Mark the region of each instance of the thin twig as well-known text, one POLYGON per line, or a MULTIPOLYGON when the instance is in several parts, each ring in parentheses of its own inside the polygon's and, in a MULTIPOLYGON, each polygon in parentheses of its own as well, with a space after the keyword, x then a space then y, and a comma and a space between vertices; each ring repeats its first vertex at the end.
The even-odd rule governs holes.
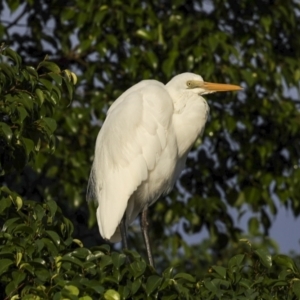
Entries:
POLYGON ((25 5, 24 9, 20 14, 13 22, 8 25, 6 29, 7 29, 7 30, 16 25, 19 20, 24 16, 27 11, 28 5, 25 5))

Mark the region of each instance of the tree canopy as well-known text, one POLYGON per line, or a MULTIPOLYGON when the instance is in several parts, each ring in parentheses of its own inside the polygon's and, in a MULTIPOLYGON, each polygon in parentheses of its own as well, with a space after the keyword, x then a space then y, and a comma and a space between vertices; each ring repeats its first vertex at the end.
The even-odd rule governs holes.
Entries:
MULTIPOLYGON (((4 287, 3 297, 38 295, 41 299, 48 298, 92 299, 100 295, 106 299, 156 297, 166 299, 184 298, 207 299, 269 299, 273 296, 282 299, 300 298, 299 271, 291 258, 278 254, 276 243, 268 238, 268 231, 277 212, 276 200, 290 208, 295 216, 300 215, 300 137, 299 87, 300 71, 299 4, 297 0, 187 1, 100 1, 25 1, 7 0, 0 3, 0 11, 7 11, 1 16, 0 33, 2 43, 0 51, 0 182, 0 222, 2 227, 0 250, 0 283, 4 287), (85 194, 97 134, 110 104, 124 91, 138 81, 150 78, 166 83, 172 76, 188 71, 200 74, 208 81, 242 84, 244 91, 238 94, 211 95, 206 98, 211 108, 211 115, 202 139, 197 142, 188 160, 187 167, 172 193, 151 207, 151 238, 154 242, 154 254, 159 267, 156 274, 135 251, 119 253, 100 238, 95 219, 94 206, 85 202, 85 194), (247 211, 253 212, 248 222, 248 232, 242 232, 227 209, 234 209, 240 217, 247 211), (210 237, 202 242, 188 243, 186 237, 201 232, 206 227, 210 237), (131 257, 131 264, 124 263, 126 256, 131 257)), ((145 254, 139 231, 133 225, 129 231, 132 249, 145 254)))

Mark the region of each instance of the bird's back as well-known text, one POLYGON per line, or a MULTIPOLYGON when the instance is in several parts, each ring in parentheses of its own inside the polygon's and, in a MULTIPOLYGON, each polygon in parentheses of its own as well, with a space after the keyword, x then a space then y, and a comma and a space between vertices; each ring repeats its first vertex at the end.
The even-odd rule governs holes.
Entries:
POLYGON ((108 111, 107 117, 97 138, 95 156, 90 179, 90 195, 94 195, 98 203, 97 216, 100 233, 105 238, 114 242, 120 239, 116 230, 126 210, 126 214, 128 223, 132 222, 140 211, 147 205, 151 204, 163 193, 167 192, 172 188, 175 178, 177 155, 177 149, 176 138, 172 123, 173 109, 173 103, 164 85, 154 80, 143 81, 129 89, 116 100, 108 111))

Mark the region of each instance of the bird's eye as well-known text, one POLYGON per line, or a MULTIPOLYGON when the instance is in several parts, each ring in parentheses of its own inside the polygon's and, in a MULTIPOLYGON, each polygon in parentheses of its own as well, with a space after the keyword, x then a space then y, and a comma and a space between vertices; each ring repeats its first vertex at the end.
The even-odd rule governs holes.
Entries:
POLYGON ((192 86, 192 82, 191 81, 187 81, 187 83, 186 83, 188 88, 191 88, 192 86))

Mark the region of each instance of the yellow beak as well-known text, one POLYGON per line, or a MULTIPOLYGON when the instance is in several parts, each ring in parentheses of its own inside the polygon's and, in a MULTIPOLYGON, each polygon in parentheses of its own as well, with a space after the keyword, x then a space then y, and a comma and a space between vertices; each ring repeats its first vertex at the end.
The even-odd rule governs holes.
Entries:
POLYGON ((208 91, 218 92, 233 91, 238 91, 243 89, 243 88, 237 85, 227 84, 213 83, 207 82, 203 82, 202 88, 203 88, 208 91))

